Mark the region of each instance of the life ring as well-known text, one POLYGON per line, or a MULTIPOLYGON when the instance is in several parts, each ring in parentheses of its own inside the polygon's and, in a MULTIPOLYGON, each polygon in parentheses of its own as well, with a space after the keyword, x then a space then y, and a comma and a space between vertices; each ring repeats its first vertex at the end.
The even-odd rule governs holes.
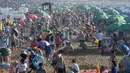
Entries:
POLYGON ((36 62, 39 58, 40 60, 40 61, 43 65, 44 63, 44 58, 43 57, 38 55, 39 56, 35 56, 32 61, 33 65, 38 68, 39 68, 39 64, 36 62))
POLYGON ((6 67, 10 67, 10 63, 4 63, 3 61, 2 66, 6 67))

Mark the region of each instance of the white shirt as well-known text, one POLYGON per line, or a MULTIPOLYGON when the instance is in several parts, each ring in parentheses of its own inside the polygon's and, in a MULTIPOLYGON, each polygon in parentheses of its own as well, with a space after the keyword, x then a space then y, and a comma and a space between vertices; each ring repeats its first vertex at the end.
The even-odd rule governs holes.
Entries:
POLYGON ((16 67, 13 67, 13 73, 16 73, 16 67))
POLYGON ((80 71, 79 67, 77 63, 73 63, 75 64, 72 64, 72 69, 74 69, 79 72, 80 72, 80 71))
POLYGON ((99 41, 102 40, 103 36, 103 33, 98 33, 97 36, 96 36, 99 41))
POLYGON ((108 71, 106 70, 101 73, 108 73, 108 71))
POLYGON ((15 67, 19 69, 19 72, 23 72, 26 71, 27 67, 27 66, 26 62, 25 64, 17 63, 19 64, 15 67))
POLYGON ((45 40, 46 46, 50 46, 50 43, 46 41, 45 40))

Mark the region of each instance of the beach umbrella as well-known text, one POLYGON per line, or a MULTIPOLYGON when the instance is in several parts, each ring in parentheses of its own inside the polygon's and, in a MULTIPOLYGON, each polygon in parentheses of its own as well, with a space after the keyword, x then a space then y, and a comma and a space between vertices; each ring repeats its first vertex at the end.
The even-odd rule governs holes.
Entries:
POLYGON ((128 24, 123 24, 117 29, 124 31, 130 31, 130 23, 128 24))
POLYGON ((130 23, 130 17, 127 15, 122 15, 124 18, 126 22, 126 23, 130 23))
POLYGON ((43 14, 43 10, 39 9, 36 10, 32 13, 37 14, 43 15, 41 14, 43 14))
POLYGON ((130 23, 130 17, 126 17, 126 19, 125 17, 126 23, 130 23))
POLYGON ((118 29, 122 24, 118 22, 114 22, 116 23, 110 24, 107 28, 107 30, 111 31, 118 30, 118 29))
POLYGON ((123 16, 119 15, 112 15, 114 16, 110 16, 108 19, 108 22, 111 23, 119 22, 119 23, 123 24, 127 23, 126 22, 123 16))
POLYGON ((108 18, 107 14, 103 12, 104 13, 100 15, 96 15, 95 18, 96 21, 103 20, 109 19, 108 18))
POLYGON ((83 12, 83 11, 87 11, 89 9, 85 8, 88 6, 83 5, 79 5, 76 7, 76 11, 83 12))
POLYGON ((47 13, 43 11, 43 17, 46 18, 51 18, 51 16, 47 13))
POLYGON ((112 8, 110 8, 106 11, 107 15, 119 15, 120 13, 114 9, 112 8))
POLYGON ((18 21, 19 24, 24 24, 25 20, 23 19, 19 20, 18 21))
POLYGON ((38 18, 37 15, 33 14, 29 14, 28 13, 27 18, 33 19, 37 19, 38 18))
POLYGON ((128 15, 124 14, 120 15, 124 17, 124 19, 128 17, 128 15))

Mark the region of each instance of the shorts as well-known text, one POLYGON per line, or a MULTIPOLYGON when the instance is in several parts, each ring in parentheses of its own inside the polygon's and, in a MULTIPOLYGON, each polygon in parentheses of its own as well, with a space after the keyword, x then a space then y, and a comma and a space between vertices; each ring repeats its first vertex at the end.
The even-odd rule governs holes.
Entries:
POLYGON ((52 47, 48 46, 44 48, 47 49, 45 51, 46 57, 49 57, 51 53, 51 48, 52 47))
POLYGON ((102 41, 99 41, 98 46, 99 48, 102 47, 102 41))
POLYGON ((16 46, 15 42, 11 42, 11 47, 16 47, 16 46))

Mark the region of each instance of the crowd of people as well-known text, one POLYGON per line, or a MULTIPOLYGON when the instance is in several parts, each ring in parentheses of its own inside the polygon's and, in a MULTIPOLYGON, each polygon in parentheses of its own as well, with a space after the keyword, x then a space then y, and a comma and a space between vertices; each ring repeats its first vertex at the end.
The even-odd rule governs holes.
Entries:
MULTIPOLYGON (((80 44, 79 47, 85 48, 88 49, 88 44, 86 43, 86 39, 89 43, 93 38, 95 39, 93 42, 102 51, 104 46, 103 43, 103 37, 106 35, 94 25, 94 21, 93 20, 94 16, 92 12, 77 13, 73 11, 71 12, 62 12, 54 11, 54 12, 51 16, 51 21, 45 18, 30 19, 28 18, 23 24, 19 24, 18 21, 20 19, 14 19, 14 22, 11 26, 10 24, 6 22, 6 19, 2 19, 4 27, 0 34, 1 38, 4 37, 8 38, 8 43, 6 40, 4 47, 5 48, 11 47, 12 54, 16 53, 13 51, 18 50, 20 50, 20 52, 22 48, 22 51, 19 56, 19 59, 14 62, 11 66, 11 73, 30 73, 34 72, 39 73, 47 73, 47 70, 43 68, 45 64, 50 65, 53 67, 53 73, 67 73, 65 72, 72 73, 80 73, 80 69, 76 61, 76 59, 72 59, 72 66, 69 67, 69 71, 67 71, 65 61, 63 56, 64 54, 68 54, 72 52, 74 52, 74 46, 72 45, 73 41, 72 42, 73 37, 71 36, 75 36, 78 37, 74 40, 78 40, 80 44), (40 57, 43 61, 39 63, 39 60, 34 60, 35 57, 40 57), (24 35, 27 31, 29 35, 25 37, 24 35), (26 45, 25 42, 29 43, 29 45, 25 47, 22 46, 26 45), (42 29, 46 29, 46 31, 41 31, 42 29), (99 30, 99 32, 95 31, 99 30), (36 63, 37 65, 33 64, 36 63)), ((110 46, 108 50, 108 52, 112 52, 112 56, 110 58, 111 69, 111 73, 116 73, 119 71, 120 73, 124 73, 124 71, 127 73, 130 71, 129 66, 125 65, 130 61, 128 59, 130 55, 130 51, 128 46, 122 41, 119 44, 121 45, 118 45, 118 40, 116 35, 115 34, 111 37, 112 41, 110 46), (116 52, 124 53, 128 53, 128 57, 124 58, 119 65, 119 69, 118 71, 117 65, 116 52), (122 47, 119 50, 118 47, 122 47)), ((97 68, 97 73, 108 73, 104 66, 99 67, 100 71, 97 68)), ((17 1, 7 1, 9 2, 13 2, 16 4, 19 4, 14 2, 16 2, 17 1)), ((30 4, 29 4, 32 8, 34 6, 30 4)), ((26 1, 24 2, 28 3, 30 1, 26 1)), ((25 3, 23 2, 25 1, 21 0, 21 2, 25 3)))

